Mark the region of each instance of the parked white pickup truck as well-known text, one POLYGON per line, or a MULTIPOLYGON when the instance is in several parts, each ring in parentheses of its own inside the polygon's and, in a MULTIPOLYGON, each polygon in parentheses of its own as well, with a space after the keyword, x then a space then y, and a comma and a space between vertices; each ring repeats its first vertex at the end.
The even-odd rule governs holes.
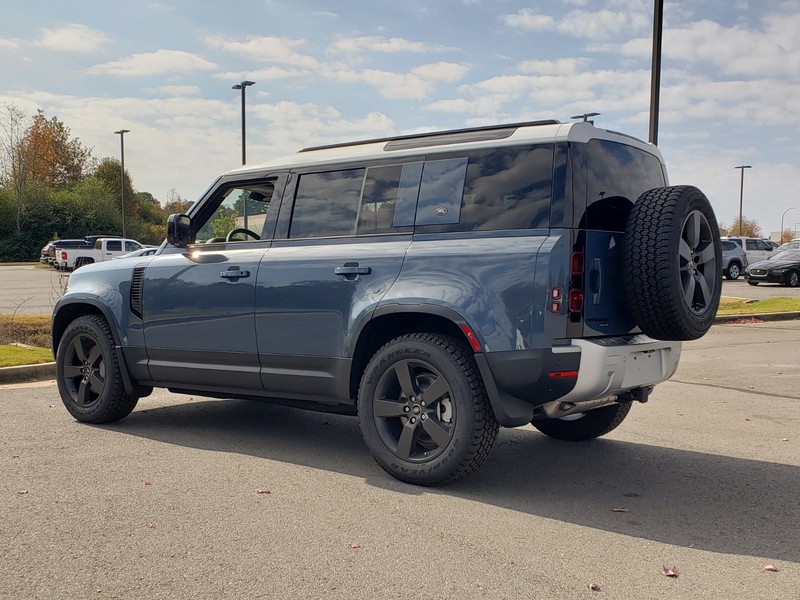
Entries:
POLYGON ((55 261, 57 269, 68 270, 76 269, 84 265, 109 260, 120 255, 140 249, 145 247, 136 240, 114 238, 101 238, 96 240, 94 248, 59 248, 55 261))

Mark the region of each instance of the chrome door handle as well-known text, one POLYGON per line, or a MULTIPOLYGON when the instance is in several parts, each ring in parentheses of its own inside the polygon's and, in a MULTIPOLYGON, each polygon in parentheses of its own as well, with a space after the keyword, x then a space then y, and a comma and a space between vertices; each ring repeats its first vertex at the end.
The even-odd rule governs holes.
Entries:
POLYGON ((221 272, 220 275, 221 278, 225 278, 230 280, 249 277, 250 272, 246 270, 241 270, 237 267, 231 267, 229 270, 221 272))

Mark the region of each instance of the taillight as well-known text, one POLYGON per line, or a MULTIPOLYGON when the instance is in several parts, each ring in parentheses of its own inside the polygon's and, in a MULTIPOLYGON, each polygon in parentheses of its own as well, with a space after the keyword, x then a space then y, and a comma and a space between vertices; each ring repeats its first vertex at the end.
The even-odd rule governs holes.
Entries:
POLYGON ((573 252, 571 256, 570 263, 570 269, 571 275, 583 275, 585 268, 585 260, 583 252, 573 252))
POLYGON ((583 309, 584 301, 584 295, 582 290, 578 289, 572 289, 569 294, 568 305, 569 311, 572 313, 581 313, 583 309))
POLYGON ((66 260, 67 258, 67 252, 62 250, 61 255, 61 260, 66 260))

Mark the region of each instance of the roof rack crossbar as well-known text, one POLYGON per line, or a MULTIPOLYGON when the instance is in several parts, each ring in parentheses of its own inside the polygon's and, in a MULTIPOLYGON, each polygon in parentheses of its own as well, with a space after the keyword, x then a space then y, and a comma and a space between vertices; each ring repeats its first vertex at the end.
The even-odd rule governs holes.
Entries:
POLYGON ((378 143, 420 139, 437 136, 444 136, 449 134, 456 135, 470 133, 535 126, 552 125, 557 125, 561 123, 556 120, 540 120, 538 121, 522 122, 460 129, 410 134, 406 135, 347 142, 309 147, 301 149, 300 152, 306 152, 363 145, 378 143))

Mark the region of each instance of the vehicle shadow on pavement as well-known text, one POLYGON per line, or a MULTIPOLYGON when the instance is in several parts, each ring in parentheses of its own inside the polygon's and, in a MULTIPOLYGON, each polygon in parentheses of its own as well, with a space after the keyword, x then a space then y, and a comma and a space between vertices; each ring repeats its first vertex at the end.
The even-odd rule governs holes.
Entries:
POLYGON ((528 429, 502 430, 493 451, 480 470, 461 482, 442 488, 423 488, 405 484, 384 473, 372 460, 360 436, 356 418, 310 412, 251 401, 210 401, 190 402, 152 409, 140 408, 123 421, 102 428, 161 442, 210 451, 237 453, 363 477, 370 484, 402 493, 449 495, 582 526, 668 544, 714 552, 768 557, 800 563, 800 545, 796 538, 796 524, 800 522, 800 467, 608 439, 579 443, 558 442, 528 429))

